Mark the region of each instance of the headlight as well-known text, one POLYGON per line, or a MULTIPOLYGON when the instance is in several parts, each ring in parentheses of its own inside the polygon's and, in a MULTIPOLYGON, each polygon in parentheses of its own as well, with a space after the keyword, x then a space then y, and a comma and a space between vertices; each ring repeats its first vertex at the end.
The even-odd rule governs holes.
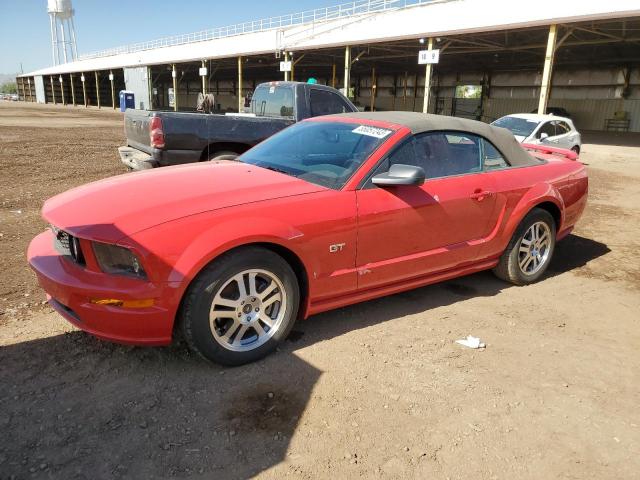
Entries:
POLYGON ((146 274, 138 258, 129 249, 115 245, 93 242, 93 247, 96 259, 102 271, 106 273, 113 274, 127 275, 142 278, 146 278, 146 274))

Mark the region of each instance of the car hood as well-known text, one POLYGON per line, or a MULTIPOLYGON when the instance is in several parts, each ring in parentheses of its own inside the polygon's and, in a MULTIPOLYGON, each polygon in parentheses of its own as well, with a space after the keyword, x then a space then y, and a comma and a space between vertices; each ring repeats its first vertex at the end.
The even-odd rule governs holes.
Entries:
POLYGON ((326 190, 326 188, 284 174, 247 164, 236 162, 205 163, 162 168, 117 176, 75 188, 45 201, 42 213, 45 220, 55 226, 81 238, 114 243, 123 238, 150 227, 191 215, 238 205, 326 190))

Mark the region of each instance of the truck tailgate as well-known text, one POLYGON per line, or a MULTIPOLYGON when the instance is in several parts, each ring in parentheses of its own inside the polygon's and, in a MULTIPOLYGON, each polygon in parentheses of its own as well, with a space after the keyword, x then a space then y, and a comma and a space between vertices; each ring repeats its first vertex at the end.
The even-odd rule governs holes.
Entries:
POLYGON ((152 149, 150 145, 149 124, 152 117, 152 112, 147 110, 137 110, 127 109, 124 116, 125 128, 125 132, 127 139, 127 145, 150 154, 152 153, 152 149))

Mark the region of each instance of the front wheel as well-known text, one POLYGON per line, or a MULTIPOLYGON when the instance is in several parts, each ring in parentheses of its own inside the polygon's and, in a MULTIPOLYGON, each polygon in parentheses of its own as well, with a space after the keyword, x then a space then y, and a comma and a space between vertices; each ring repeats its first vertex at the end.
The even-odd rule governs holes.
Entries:
POLYGON ((545 210, 536 208, 527 214, 518 227, 501 258, 498 265, 493 270, 497 277, 518 285, 525 285, 536 282, 543 275, 551 261, 554 252, 556 240, 556 224, 550 213, 545 210))
POLYGON ((181 319, 184 337, 191 348, 207 359, 225 365, 240 365, 260 359, 275 349, 288 335, 297 317, 300 295, 296 274, 284 259, 270 250, 254 247, 249 247, 227 253, 204 269, 189 288, 183 305, 181 319))

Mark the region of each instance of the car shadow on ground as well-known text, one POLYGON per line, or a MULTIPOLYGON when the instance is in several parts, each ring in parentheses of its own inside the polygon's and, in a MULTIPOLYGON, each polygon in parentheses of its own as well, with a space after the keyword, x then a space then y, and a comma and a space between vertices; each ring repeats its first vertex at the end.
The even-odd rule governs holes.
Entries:
MULTIPOLYGON (((199 476, 206 478, 249 478, 281 462, 286 458, 288 446, 322 372, 294 354, 296 350, 359 329, 478 296, 492 296, 511 286, 494 277, 489 271, 321 314, 296 326, 281 351, 257 363, 231 369, 210 364, 192 355, 181 345, 164 348, 135 348, 103 342, 77 331, 0 348, 0 426, 3 432, 0 442, 0 469, 2 477, 93 478, 153 478, 199 476)), ((548 275, 558 275, 580 267, 609 251, 606 245, 572 234, 560 244, 548 275)))
POLYGON ((612 251, 606 244, 584 237, 575 234, 571 234, 564 239, 557 243, 554 256, 546 274, 548 276, 554 276, 583 267, 593 260, 608 254, 612 251))
MULTIPOLYGON (((378 299, 343 308, 317 315, 295 326, 288 341, 295 344, 296 348, 301 348, 319 341, 339 336, 347 332, 366 327, 397 318, 428 311, 440 307, 449 305, 469 298, 482 296, 487 297, 494 296, 506 289, 516 287, 495 277, 489 270, 378 299)), ((611 251, 605 244, 577 235, 571 234, 557 244, 555 254, 549 267, 542 280, 581 268, 593 260, 607 254, 611 251)))
POLYGON ((182 346, 166 348, 134 348, 102 342, 81 332, 69 333, 0 348, 0 424, 3 433, 0 442, 0 478, 44 477, 49 478, 157 478, 201 476, 205 478, 249 478, 281 462, 285 457, 289 443, 321 372, 294 355, 276 355, 247 366, 229 369, 210 364, 192 355, 182 346))

